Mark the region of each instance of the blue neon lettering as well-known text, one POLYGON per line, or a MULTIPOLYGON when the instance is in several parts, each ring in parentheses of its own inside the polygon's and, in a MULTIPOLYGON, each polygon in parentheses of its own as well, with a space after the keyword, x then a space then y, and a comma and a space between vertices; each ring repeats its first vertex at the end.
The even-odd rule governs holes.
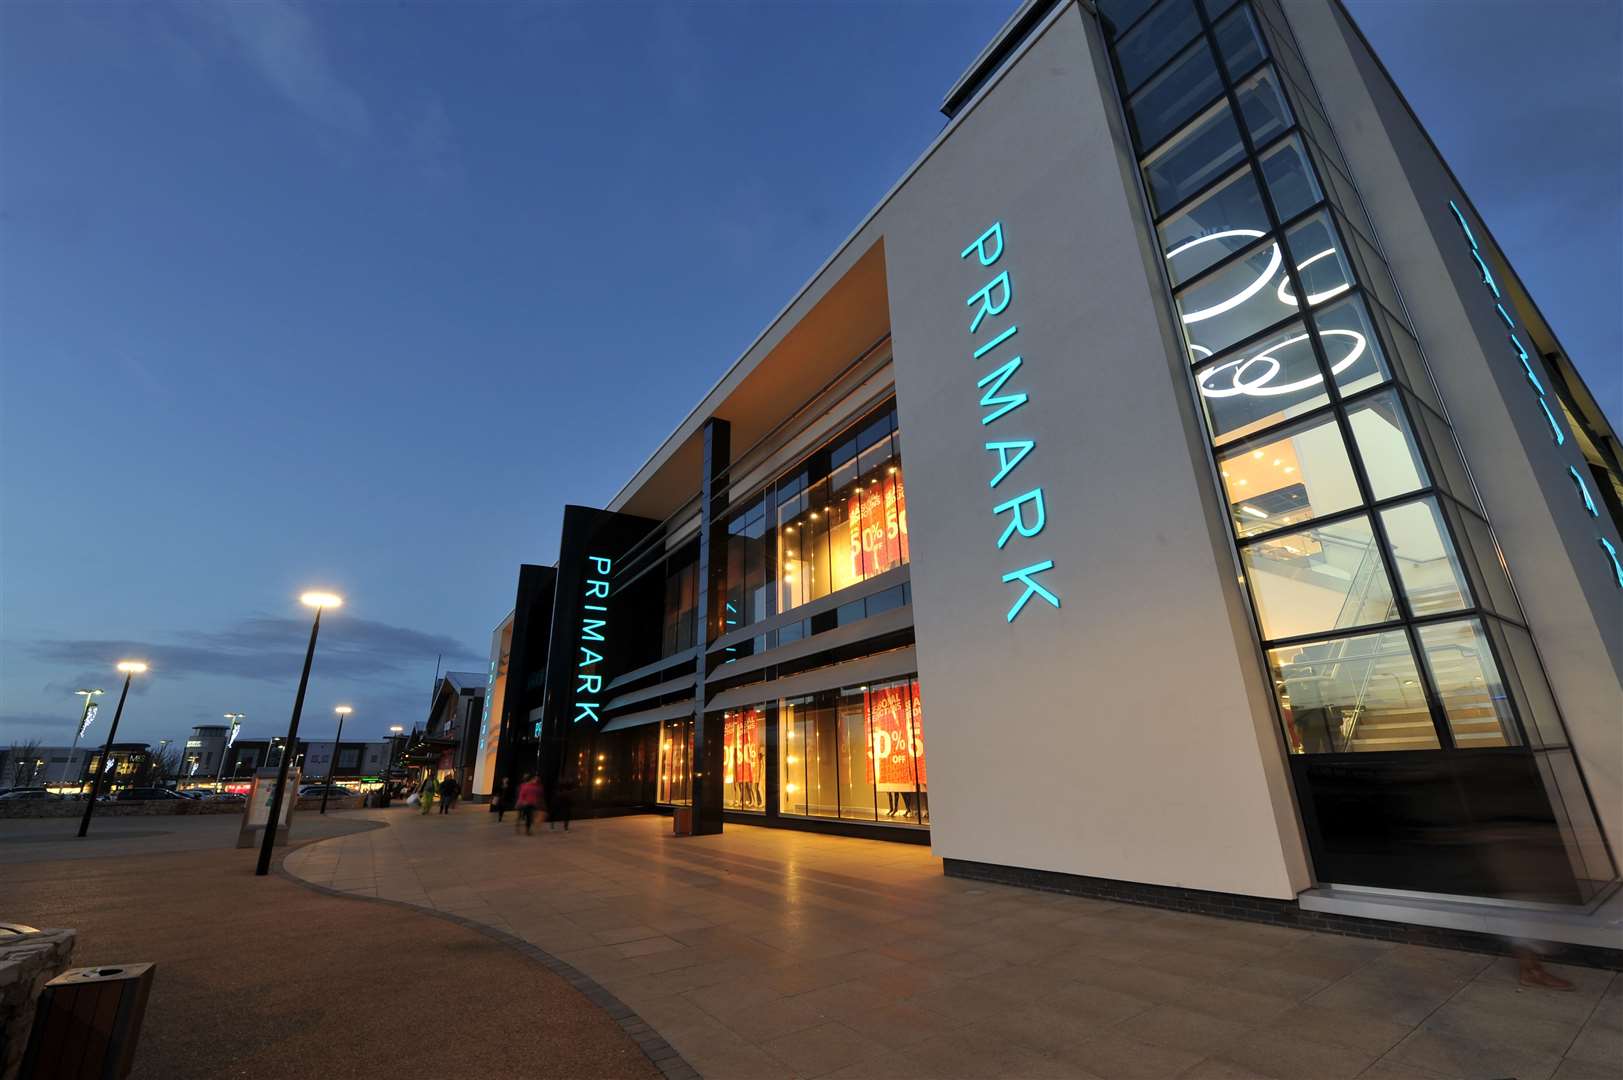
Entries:
POLYGON ((1046 515, 1042 489, 1038 487, 994 507, 994 515, 1006 512, 1011 512, 1011 519, 997 542, 997 547, 1002 550, 1017 530, 1021 536, 1028 538, 1034 537, 1042 531, 1046 523, 1046 515), (1035 521, 1028 525, 1023 519, 1020 507, 1027 504, 1035 504, 1035 521))
POLYGON ((1610 561, 1617 586, 1623 589, 1623 565, 1620 565, 1617 550, 1606 537, 1602 536, 1597 538, 1600 545, 1606 553, 1610 561))
POLYGON ((1028 399, 1027 394, 1023 392, 1002 396, 998 396, 1004 384, 1022 362, 1022 357, 1017 355, 1001 366, 980 379, 975 385, 979 388, 984 388, 991 384, 980 399, 981 406, 987 408, 1000 407, 980 419, 983 425, 991 423, 1003 415, 1024 404, 1028 399))
MULTIPOLYGON (((578 669, 595 669, 605 656, 589 647, 586 642, 606 642, 607 605, 583 602, 589 599, 607 599, 609 595, 609 576, 612 570, 612 558, 603 556, 587 555, 592 568, 600 577, 588 577, 585 582, 578 646, 580 654, 578 669), (589 613, 602 613, 600 617, 589 613)), ((583 693, 598 694, 602 688, 605 675, 599 670, 577 671, 578 684, 574 689, 575 696, 583 693)), ((572 722, 578 723, 586 719, 597 720, 598 702, 575 700, 574 705, 577 711, 572 722)))
POLYGON ((1004 270, 980 289, 970 295, 965 302, 966 306, 973 306, 978 299, 981 303, 981 308, 976 314, 968 330, 973 334, 987 315, 999 315, 1005 310, 1012 299, 1013 292, 1009 272, 1004 270), (1000 286, 1003 290, 1002 300, 994 306, 991 297, 992 290, 1000 286))
MULTIPOLYGON (((976 380, 984 427, 1030 400, 1026 391, 1004 391, 1010 379, 1023 363, 1023 356, 1015 355, 976 380)), ((994 520, 1003 513, 1010 514, 998 537, 996 548, 1003 550, 1017 532, 1024 538, 1036 537, 1047 525, 1044 490, 1039 486, 993 507, 994 520)), ((977 309, 969 325, 969 333, 974 336, 988 315, 1001 316, 1010 308, 1014 293, 1010 272, 1007 268, 966 299, 965 306, 977 309)), ((1005 614, 1006 622, 1011 624, 1036 594, 1057 610, 1060 606, 1060 596, 1035 581, 1036 576, 1054 568, 1053 560, 1044 560, 1001 575, 1003 584, 1019 582, 1025 587, 1005 614)), ((997 456, 998 467, 988 486, 992 491, 1034 451, 1035 441, 1029 439, 983 442, 984 450, 997 456)), ((961 251, 960 260, 974 254, 979 265, 988 268, 999 261, 1006 250, 1006 237, 1000 219, 961 251)), ((972 344, 972 359, 979 361, 1020 331, 1019 323, 1012 322, 978 346, 972 344)))
POLYGON ((1002 581, 1006 583, 1018 580, 1025 585, 1025 589, 1006 614, 1006 622, 1012 623, 1016 617, 1034 594, 1040 596, 1057 610, 1061 605, 1060 598, 1039 584, 1034 579, 1034 575, 1051 570, 1055 564, 1050 559, 1011 572, 1002 576, 1002 581))
POLYGON ((1584 479, 1575 467, 1569 466, 1569 474, 1577 486, 1586 509, 1592 517, 1598 517, 1598 510, 1589 493, 1584 479))
POLYGON ((1552 431, 1555 443, 1559 446, 1564 444, 1565 438, 1564 433, 1553 415, 1544 398, 1540 396, 1538 403, 1552 431))
POLYGON ((1018 324, 1013 324, 990 341, 976 349, 973 354, 973 359, 979 359, 1009 337, 1018 332, 1018 324))
POLYGON ((976 252, 980 265, 990 267, 1001 255, 1004 247, 1001 221, 997 221, 972 243, 961 252, 960 259, 967 258, 972 252, 976 252), (995 237, 997 244, 997 251, 988 256, 985 245, 987 240, 995 237))
POLYGON ((1000 469, 990 482, 989 487, 994 489, 1003 478, 1019 464, 1034 448, 1035 442, 1027 439, 1001 442, 989 442, 985 444, 985 449, 998 455, 1000 469), (1010 449, 1019 451, 1011 458, 1009 454, 1010 449))
MULTIPOLYGON (((1530 355, 1515 331, 1516 321, 1503 302, 1503 298, 1486 263, 1479 252, 1477 242, 1464 214, 1452 199, 1447 204, 1463 231, 1470 247, 1470 254, 1481 274, 1483 282, 1494 295, 1497 314, 1511 331, 1507 337, 1527 378, 1537 394, 1537 402, 1551 431, 1556 445, 1561 447, 1565 442, 1565 434, 1546 400, 1546 391, 1530 360, 1530 355)), ((1581 475, 1575 467, 1569 465, 1569 474, 1575 483, 1586 512, 1593 517, 1598 517, 1598 511, 1581 475)), ((1623 569, 1619 568, 1615 550, 1609 540, 1602 536, 1597 538, 1611 560, 1619 586, 1623 588, 1623 569)))

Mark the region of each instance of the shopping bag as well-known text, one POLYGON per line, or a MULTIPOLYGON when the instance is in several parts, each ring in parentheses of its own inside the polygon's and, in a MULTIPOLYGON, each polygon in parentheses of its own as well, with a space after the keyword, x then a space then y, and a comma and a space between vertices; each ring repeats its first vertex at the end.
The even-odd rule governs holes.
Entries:
POLYGON ((406 802, 408 806, 417 807, 420 803, 420 793, 414 792, 407 798, 406 802))

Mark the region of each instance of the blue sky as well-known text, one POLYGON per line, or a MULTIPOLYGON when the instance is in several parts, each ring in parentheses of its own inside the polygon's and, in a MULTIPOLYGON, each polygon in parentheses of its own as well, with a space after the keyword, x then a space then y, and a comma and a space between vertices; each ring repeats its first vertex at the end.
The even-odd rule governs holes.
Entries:
MULTIPOLYGON (((79 684, 117 688, 110 664, 127 652, 150 656, 155 668, 132 695, 121 737, 155 741, 240 710, 253 737, 285 729, 307 625, 295 597, 308 584, 334 587, 351 601, 324 629, 302 730, 327 735, 334 703, 353 702, 357 735, 423 718, 435 666, 482 669, 492 628, 510 606, 519 561, 551 562, 563 503, 603 504, 940 130, 939 97, 1015 6, 1006 2, 594 4, 254 3, 0 5, 0 742, 69 740, 79 684)), ((1623 190, 1619 7, 1612 3, 1474 3, 1353 2, 1354 11, 1614 418, 1623 413, 1619 190, 1623 190)))

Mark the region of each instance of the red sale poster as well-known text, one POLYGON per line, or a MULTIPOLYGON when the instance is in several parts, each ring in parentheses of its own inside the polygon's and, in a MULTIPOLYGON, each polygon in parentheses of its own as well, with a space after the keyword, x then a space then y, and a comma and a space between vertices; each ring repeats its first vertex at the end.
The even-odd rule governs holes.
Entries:
POLYGON ((917 720, 913 713, 913 699, 907 682, 863 692, 869 743, 869 777, 880 791, 914 792, 916 782, 922 787, 922 745, 917 720))

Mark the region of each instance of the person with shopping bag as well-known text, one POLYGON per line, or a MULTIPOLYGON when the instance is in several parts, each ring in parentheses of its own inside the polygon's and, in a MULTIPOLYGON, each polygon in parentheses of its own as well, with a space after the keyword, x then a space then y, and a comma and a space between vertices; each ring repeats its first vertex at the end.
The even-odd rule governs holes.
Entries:
POLYGON ((515 832, 521 824, 526 835, 530 835, 532 830, 534 815, 545 803, 544 788, 534 774, 528 774, 519 788, 516 808, 518 812, 519 821, 515 823, 515 832))

